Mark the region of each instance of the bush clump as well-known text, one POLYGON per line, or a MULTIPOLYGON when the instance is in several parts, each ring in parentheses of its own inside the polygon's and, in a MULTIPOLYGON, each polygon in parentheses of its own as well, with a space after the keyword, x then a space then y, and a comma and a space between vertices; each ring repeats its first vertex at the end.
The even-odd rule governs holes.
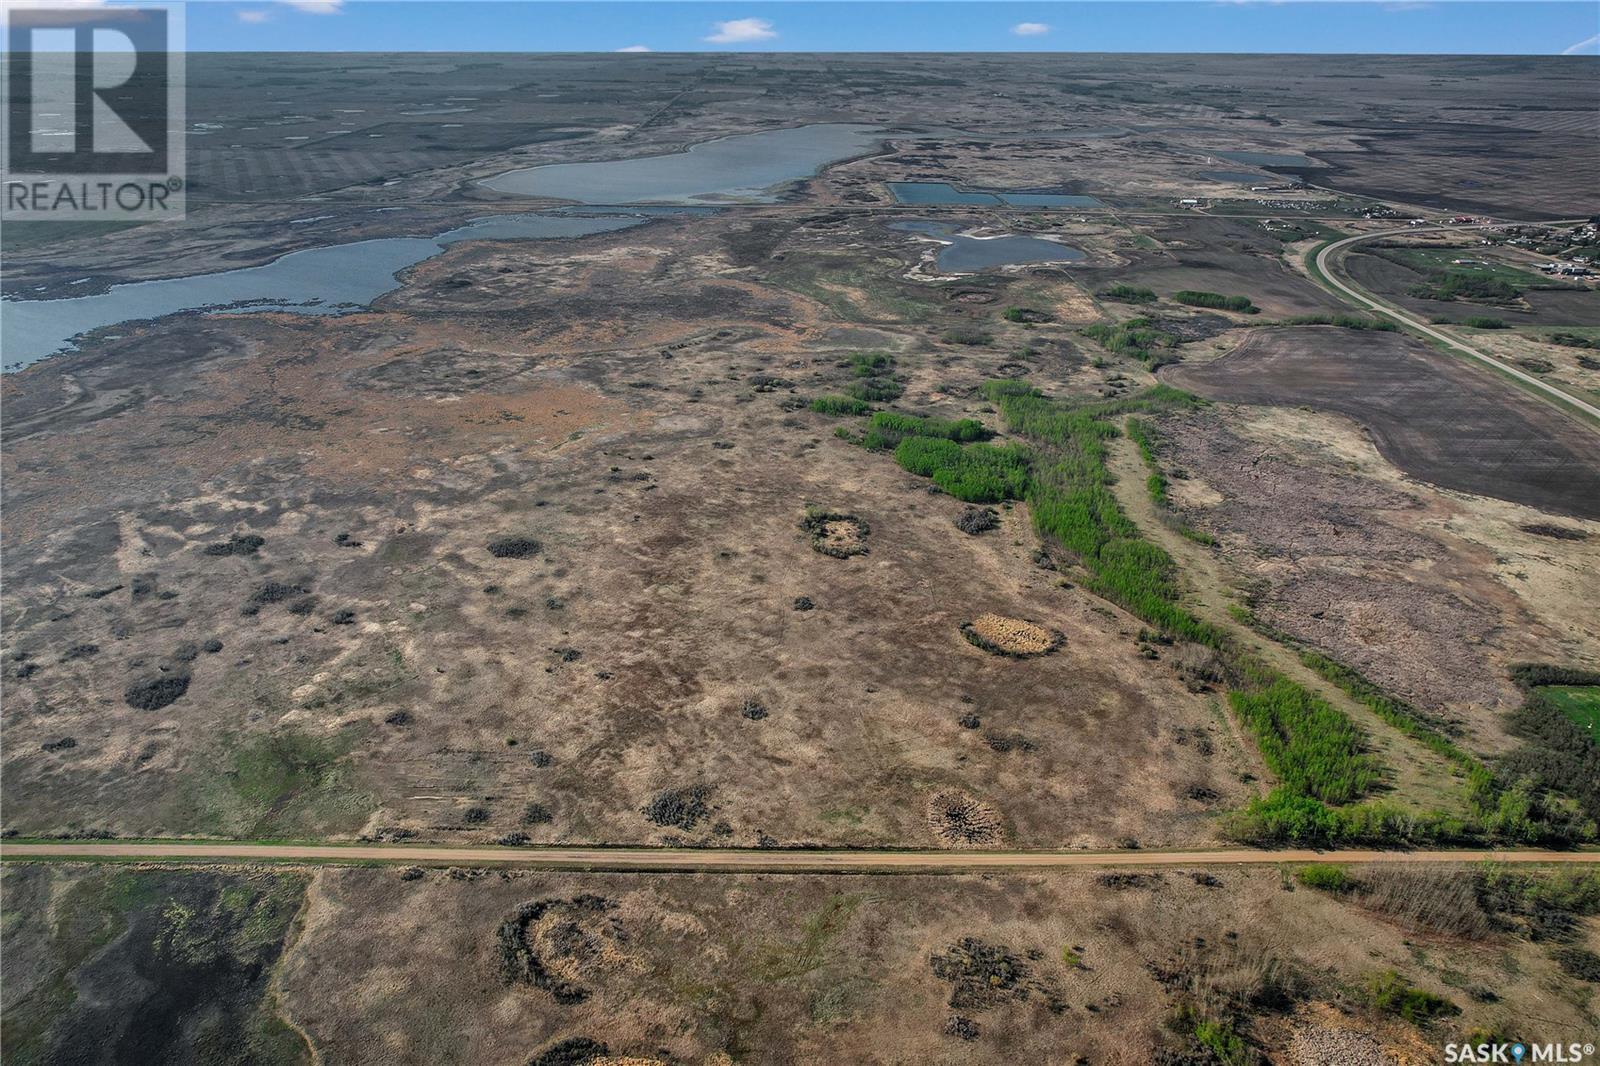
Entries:
POLYGON ((203 555, 215 557, 240 556, 252 556, 258 553, 265 542, 264 538, 256 534, 232 534, 228 540, 207 545, 203 550, 203 555))
POLYGON ((1097 293, 1099 298, 1106 301, 1133 304, 1145 304, 1154 303, 1157 299, 1157 295, 1152 289, 1119 283, 1097 293))
POLYGON ((1461 1010, 1450 1000, 1414 986, 1409 980, 1392 969, 1369 974, 1364 991, 1364 1000, 1368 1006, 1379 1012, 1398 1016, 1413 1024, 1424 1025, 1438 1018, 1457 1015, 1461 1010))
POLYGON ((945 420, 887 412, 878 412, 872 416, 865 434, 858 443, 870 450, 883 451, 892 450, 903 440, 909 437, 925 437, 966 442, 987 440, 992 434, 976 419, 945 420))
POLYGON ((711 790, 706 786, 699 784, 675 789, 666 789, 658 792, 641 811, 650 821, 662 827, 691 830, 709 814, 708 800, 711 790))
POLYGON ((955 526, 963 532, 975 536, 999 527, 1001 523, 998 514, 993 508, 968 506, 955 519, 955 526))
POLYGON ((131 707, 141 710, 158 710, 170 705, 185 695, 190 685, 191 677, 186 673, 172 673, 136 680, 127 686, 124 693, 125 702, 131 707))
POLYGON ((863 416, 871 413, 874 409, 870 403, 852 396, 826 395, 815 398, 810 405, 810 410, 817 413, 833 416, 863 416))
POLYGON ((1472 328, 1494 330, 1501 330, 1509 328, 1506 322, 1498 317, 1486 316, 1470 316, 1463 320, 1463 325, 1472 328))
POLYGON ((1248 297, 1195 290, 1181 290, 1173 294, 1173 300, 1184 305, 1232 311, 1237 313, 1256 314, 1259 310, 1248 297))
POLYGON ((1140 316, 1115 325, 1098 324, 1085 327, 1079 332, 1098 343, 1108 351, 1132 356, 1154 368, 1174 360, 1169 351, 1179 344, 1179 337, 1155 327, 1154 320, 1140 316))
POLYGON ((1014 445, 996 446, 980 443, 963 446, 954 441, 940 438, 910 437, 901 441, 895 450, 895 459, 907 472, 931 478, 938 487, 955 498, 970 503, 994 503, 1023 497, 1028 483, 1028 460, 1026 450, 1014 445))
POLYGON ((1357 883, 1345 865, 1331 863, 1313 863, 1299 867, 1295 872, 1295 879, 1303 886, 1334 893, 1342 893, 1350 891, 1357 883))
POLYGON ((503 559, 525 559, 535 556, 541 549, 541 543, 536 539, 525 536, 506 536, 489 542, 486 548, 493 557, 503 559))

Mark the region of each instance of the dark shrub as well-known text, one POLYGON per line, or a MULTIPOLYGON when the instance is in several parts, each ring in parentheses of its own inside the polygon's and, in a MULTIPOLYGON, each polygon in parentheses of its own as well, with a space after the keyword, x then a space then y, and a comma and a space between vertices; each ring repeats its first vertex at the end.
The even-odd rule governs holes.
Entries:
POLYGON ((75 748, 77 745, 75 738, 69 736, 60 738, 56 740, 43 742, 41 746, 42 751, 53 752, 75 748))
POLYGON ((549 808, 540 802, 530 802, 525 807, 521 819, 522 823, 526 825, 537 825, 548 824, 553 821, 553 814, 549 808))
POLYGON ((659 826, 690 830, 710 813, 706 801, 710 791, 705 785, 695 785, 683 788, 662 790, 655 795, 643 810, 649 820, 659 826))
POLYGON ((395 726, 405 726, 410 724, 413 720, 412 714, 406 710, 397 710, 386 716, 384 720, 387 724, 395 726))
POLYGON ((606 1057, 609 1053, 608 1045, 586 1037, 576 1037, 560 1041, 534 1056, 529 1062, 529 1066, 582 1066, 597 1058, 606 1057))
POLYGON ((468 808, 463 812, 462 819, 465 824, 483 824, 489 820, 490 812, 488 808, 481 806, 473 806, 468 808))
POLYGON ((228 540, 207 545, 203 550, 204 555, 216 557, 256 555, 265 542, 263 537, 255 534, 233 534, 228 540))
POLYGON ((539 541, 533 538, 524 536, 507 536, 489 542, 487 549, 493 557, 505 559, 523 559, 532 557, 540 551, 541 545, 539 541))
POLYGON ((96 643, 79 643, 71 646, 62 653, 60 661, 64 663, 89 658, 99 653, 100 649, 96 643))
POLYGON ((191 678, 187 673, 174 673, 146 678, 131 683, 125 688, 124 699, 129 706, 142 710, 157 710, 172 704, 187 692, 191 678))
POLYGON ((1553 952, 1553 957, 1565 973, 1578 980, 1593 983, 1600 983, 1600 954, 1581 947, 1563 947, 1553 952))
POLYGON ((986 531, 998 528, 1000 524, 998 513, 993 508, 968 506, 955 520, 955 524, 961 531, 970 535, 978 535, 986 531))

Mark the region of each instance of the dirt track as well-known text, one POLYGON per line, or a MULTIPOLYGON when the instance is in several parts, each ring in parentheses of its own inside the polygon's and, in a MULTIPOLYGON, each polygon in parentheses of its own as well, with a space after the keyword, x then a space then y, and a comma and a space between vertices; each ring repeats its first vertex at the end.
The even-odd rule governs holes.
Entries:
POLYGON ((983 852, 830 850, 745 850, 737 849, 440 847, 436 846, 98 842, 12 843, 0 847, 0 859, 15 861, 136 861, 198 863, 251 861, 315 865, 386 863, 470 865, 501 864, 552 869, 628 871, 778 872, 955 872, 997 869, 1027 870, 1076 867, 1171 867, 1228 865, 1263 865, 1318 861, 1350 863, 1446 863, 1479 862, 1600 864, 1600 850, 1567 852, 1532 850, 1345 851, 1232 849, 1185 851, 1053 851, 983 852))

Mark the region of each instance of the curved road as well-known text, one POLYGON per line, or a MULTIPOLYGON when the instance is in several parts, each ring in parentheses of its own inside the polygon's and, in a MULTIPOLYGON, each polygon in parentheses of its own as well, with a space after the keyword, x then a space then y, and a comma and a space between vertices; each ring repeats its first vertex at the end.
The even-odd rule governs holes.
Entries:
MULTIPOLYGON (((1565 405, 1577 409, 1600 422, 1600 408, 1521 370, 1472 347, 1391 304, 1369 295, 1342 280, 1334 271, 1331 260, 1333 253, 1342 252, 1360 242, 1395 236, 1428 232, 1496 228, 1507 224, 1497 222, 1465 225, 1443 225, 1412 227, 1361 234, 1335 241, 1322 247, 1315 256, 1315 265, 1324 280, 1340 294, 1366 307, 1396 320, 1416 331, 1553 397, 1565 405)), ((1559 220, 1549 225, 1565 224, 1584 220, 1559 220)))
POLYGON ((336 845, 205 842, 70 841, 0 843, 0 861, 92 861, 205 863, 228 862, 265 862, 307 865, 336 865, 381 863, 471 865, 502 864, 545 869, 635 872, 699 872, 922 873, 1110 867, 1175 867, 1249 865, 1336 861, 1342 863, 1455 863, 1489 861, 1525 864, 1600 864, 1600 850, 1562 851, 1518 849, 1386 851, 1382 850, 1228 849, 1181 851, 888 851, 829 849, 782 850, 625 847, 614 848, 397 845, 336 845))

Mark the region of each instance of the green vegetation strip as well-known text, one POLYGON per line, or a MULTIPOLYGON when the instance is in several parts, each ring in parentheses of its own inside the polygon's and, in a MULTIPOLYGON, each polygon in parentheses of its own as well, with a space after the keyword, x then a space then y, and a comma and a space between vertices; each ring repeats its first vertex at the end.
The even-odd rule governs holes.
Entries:
POLYGON ((1195 290, 1181 290, 1173 294, 1173 300, 1178 303, 1191 306, 1232 311, 1237 313, 1256 314, 1259 310, 1248 297, 1236 295, 1226 295, 1212 292, 1195 290))
POLYGON ((1226 829, 1236 839, 1264 842, 1415 844, 1496 840, 1566 844, 1591 837, 1594 832, 1526 783, 1502 790, 1489 772, 1443 737, 1434 736, 1412 713, 1376 689, 1325 664, 1336 684, 1348 685, 1383 718, 1459 764, 1468 777, 1473 819, 1438 812, 1417 813, 1384 801, 1363 798, 1380 780, 1382 769, 1369 753, 1363 732, 1339 709, 1237 646, 1228 633, 1180 606, 1173 559, 1161 548, 1146 539, 1117 503, 1106 461, 1108 441, 1119 434, 1112 417, 1197 407, 1204 401, 1167 386, 1156 386, 1127 399, 1081 404, 1052 400, 1024 382, 999 381, 986 384, 985 395, 1000 409, 1010 429, 1027 439, 1034 450, 1026 497, 1039 533, 1075 554, 1086 573, 1085 587, 1174 637, 1213 647, 1228 668, 1231 708, 1255 739, 1267 764, 1280 781, 1277 788, 1230 817, 1226 829))

